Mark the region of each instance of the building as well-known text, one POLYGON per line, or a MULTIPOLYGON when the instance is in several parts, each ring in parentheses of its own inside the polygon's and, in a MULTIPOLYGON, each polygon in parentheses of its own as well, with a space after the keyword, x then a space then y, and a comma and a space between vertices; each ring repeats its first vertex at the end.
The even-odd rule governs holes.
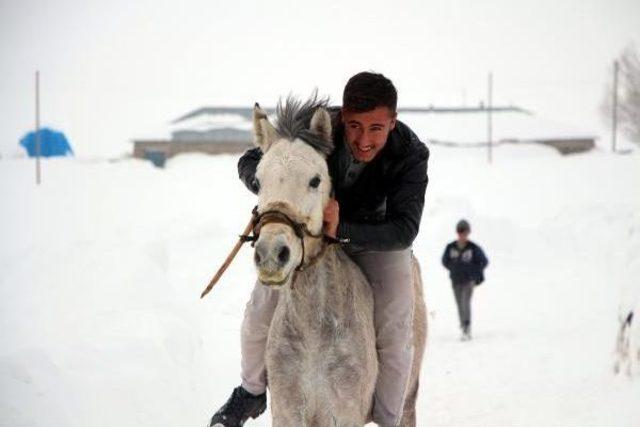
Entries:
MULTIPOLYGON (((151 160, 156 165, 162 167, 167 159, 182 153, 195 152, 210 154, 241 153, 252 146, 252 107, 203 107, 181 116, 169 124, 168 138, 134 139, 133 157, 151 160)), ((563 154, 583 152, 594 148, 596 137, 594 133, 551 121, 543 119, 524 109, 512 106, 497 106, 491 108, 492 122, 492 143, 498 145, 507 143, 516 144, 540 144, 553 147, 563 154)), ((399 119, 407 123, 422 139, 431 143, 446 146, 486 146, 488 139, 488 109, 482 105, 475 107, 447 107, 399 108, 399 119)), ((274 112, 274 108, 266 108, 269 115, 274 112)))
MULTIPOLYGON (((492 144, 497 146, 503 144, 539 144, 551 147, 563 154, 570 154, 588 151, 594 148, 597 137, 594 132, 539 117, 528 110, 511 106, 505 107, 492 107, 491 112, 491 122, 492 144)), ((399 110, 399 118, 406 123, 421 137, 433 144, 456 147, 476 147, 487 146, 488 136, 488 109, 481 105, 477 107, 404 108, 399 110)))
POLYGON ((248 108, 226 107, 209 107, 195 110, 171 122, 166 136, 158 138, 142 138, 133 140, 133 157, 151 160, 156 166, 163 167, 167 159, 182 153, 191 153, 195 152, 209 154, 239 153, 244 151, 252 146, 252 129, 251 118, 252 110, 248 108))

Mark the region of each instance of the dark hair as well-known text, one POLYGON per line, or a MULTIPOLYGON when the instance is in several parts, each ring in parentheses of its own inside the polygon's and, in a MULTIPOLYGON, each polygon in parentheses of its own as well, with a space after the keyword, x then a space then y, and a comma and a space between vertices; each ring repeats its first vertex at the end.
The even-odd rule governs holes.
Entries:
POLYGON ((470 231, 470 225, 468 221, 464 219, 462 219, 457 223, 456 227, 456 231, 459 233, 467 231, 470 231))
POLYGON ((382 74, 370 72, 360 72, 349 79, 344 89, 343 98, 343 108, 356 112, 366 112, 382 106, 388 108, 395 113, 397 108, 397 90, 391 81, 382 74))

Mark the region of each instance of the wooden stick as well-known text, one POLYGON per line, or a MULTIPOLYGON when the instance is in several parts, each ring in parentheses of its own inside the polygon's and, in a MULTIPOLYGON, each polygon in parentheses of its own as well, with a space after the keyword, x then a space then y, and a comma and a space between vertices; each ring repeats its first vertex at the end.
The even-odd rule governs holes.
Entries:
MULTIPOLYGON (((221 277, 233 260, 237 254, 241 247, 245 242, 242 236, 241 236, 229 254, 224 262, 218 270, 205 289, 201 294, 201 299, 208 294, 221 277)), ((252 218, 246 226, 242 235, 247 235, 251 232, 254 223, 252 218)))

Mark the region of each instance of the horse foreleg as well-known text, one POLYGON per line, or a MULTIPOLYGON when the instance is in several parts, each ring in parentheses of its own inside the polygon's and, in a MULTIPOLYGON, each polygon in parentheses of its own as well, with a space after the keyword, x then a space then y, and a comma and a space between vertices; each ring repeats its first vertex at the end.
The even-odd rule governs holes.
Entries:
POLYGON ((287 408, 283 408, 272 403, 271 414, 272 412, 272 427, 299 427, 304 425, 303 418, 301 414, 291 410, 287 408))

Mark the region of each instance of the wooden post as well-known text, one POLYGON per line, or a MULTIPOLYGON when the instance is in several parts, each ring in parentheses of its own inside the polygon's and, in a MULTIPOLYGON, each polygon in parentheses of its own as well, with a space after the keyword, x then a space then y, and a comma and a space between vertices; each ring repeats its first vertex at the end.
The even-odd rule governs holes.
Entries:
POLYGON ((36 184, 40 186, 41 180, 41 168, 40 161, 41 149, 40 126, 40 111, 39 76, 39 71, 36 71, 35 80, 35 140, 36 162, 36 184))
POLYGON ((488 77, 487 111, 487 135, 488 157, 488 162, 492 164, 492 89, 493 83, 492 72, 489 72, 488 77))
POLYGON ((616 152, 617 128, 617 121, 618 99, 618 82, 619 66, 618 59, 614 61, 613 77, 612 100, 612 152, 616 152))

